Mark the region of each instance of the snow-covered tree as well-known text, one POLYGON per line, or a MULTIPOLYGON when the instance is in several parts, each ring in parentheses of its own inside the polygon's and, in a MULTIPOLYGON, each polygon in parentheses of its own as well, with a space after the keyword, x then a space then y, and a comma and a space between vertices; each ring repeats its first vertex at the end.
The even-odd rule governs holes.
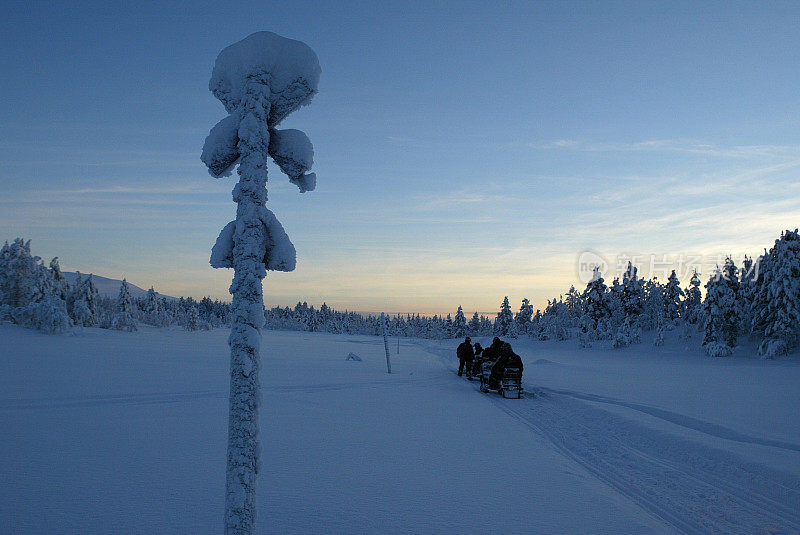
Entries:
POLYGON ((641 341, 641 319, 645 303, 644 283, 638 276, 638 268, 629 262, 623 277, 619 298, 619 306, 615 312, 621 313, 621 320, 617 319, 614 335, 613 348, 623 348, 641 341))
POLYGON ((572 284, 563 300, 568 310, 573 317, 578 318, 582 315, 583 303, 581 293, 577 291, 572 284))
POLYGON ((189 311, 186 326, 186 331, 195 331, 200 330, 201 326, 201 322, 198 309, 195 305, 189 311))
POLYGON ((78 269, 76 272, 76 277, 73 283, 70 287, 70 289, 66 296, 67 309, 69 314, 74 320, 73 309, 74 303, 78 296, 78 291, 81 286, 83 282, 83 278, 81 273, 78 269))
POLYGON ((552 340, 563 341, 570 338, 570 332, 569 330, 571 317, 567 307, 561 298, 558 299, 548 300, 548 304, 539 321, 539 338, 543 340, 552 340))
POLYGON ((463 312, 461 305, 459 305, 453 323, 453 336, 458 338, 462 338, 466 335, 467 329, 466 319, 463 312))
POLYGON ((614 332, 613 343, 613 348, 624 348, 634 343, 638 343, 641 339, 640 330, 633 322, 635 321, 630 316, 626 316, 622 322, 617 326, 614 332))
POLYGON ((497 315, 494 325, 494 333, 499 336, 504 336, 508 335, 511 329, 513 320, 513 316, 508 298, 506 295, 501 305, 501 308, 497 315))
POLYGON ((29 285, 29 292, 26 301, 29 303, 36 303, 40 302, 49 296, 56 293, 55 282, 48 270, 40 259, 36 264, 32 280, 29 285))
POLYGON ((656 329, 656 334, 653 341, 653 345, 659 347, 664 345, 664 335, 666 320, 666 318, 662 318, 658 323, 656 329))
POLYGON ((683 298, 684 293, 680 286, 675 270, 672 270, 665 287, 663 296, 664 302, 664 317, 670 321, 675 321, 680 317, 682 312, 683 298))
POLYGON ((321 71, 316 54, 304 43, 282 37, 270 32, 258 32, 224 49, 217 58, 209 85, 210 90, 224 105, 229 115, 214 126, 206 140, 201 158, 214 177, 226 176, 238 162, 239 181, 232 193, 237 206, 237 217, 223 229, 212 251, 211 264, 217 268, 235 268, 234 277, 231 287, 233 315, 231 337, 231 389, 229 413, 225 522, 226 533, 253 533, 255 523, 255 489, 259 464, 258 422, 260 330, 265 322, 261 281, 269 270, 292 271, 295 266, 295 250, 279 221, 265 206, 267 198, 267 161, 270 156, 301 192, 314 190, 316 175, 306 173, 312 166, 313 147, 305 134, 298 130, 277 130, 278 126, 287 115, 309 102, 316 93, 321 71))
POLYGON ((644 294, 642 311, 638 322, 641 328, 648 330, 656 329, 660 321, 663 321, 665 305, 664 299, 665 287, 656 277, 643 282, 643 294, 644 294))
POLYGON ((481 323, 478 312, 476 310, 469 322, 468 327, 468 331, 470 335, 475 336, 481 334, 481 323))
POLYGON ((527 298, 523 298, 519 311, 514 318, 514 335, 517 337, 527 335, 533 314, 533 307, 527 298))
POLYGON ((162 327, 168 324, 162 301, 151 285, 151 287, 144 298, 143 309, 143 321, 151 325, 158 327, 162 327))
POLYGON ((117 301, 116 312, 111 322, 111 328, 117 330, 125 330, 131 332, 137 331, 138 327, 137 322, 134 316, 134 308, 132 302, 131 297, 126 279, 123 279, 117 301))
POLYGON ((6 244, 0 252, 0 266, 3 272, 2 277, 2 289, 3 303, 13 308, 27 306, 34 282, 36 277, 37 267, 40 258, 31 255, 30 240, 26 241, 21 238, 16 238, 10 245, 6 244))
POLYGON ((28 287, 29 293, 26 300, 27 305, 17 309, 16 317, 19 323, 51 334, 68 332, 73 325, 66 309, 66 303, 61 296, 59 287, 51 272, 41 261, 36 265, 33 277, 28 287))
MULTIPOLYGON (((44 265, 40 258, 31 254, 30 242, 17 237, 10 245, 7 241, 0 250, 0 319, 9 319, 17 323, 49 333, 61 333, 71 329, 72 323, 66 311, 66 304, 63 299, 63 279, 59 279, 60 270, 56 273, 44 265)), ((57 258, 50 265, 58 267, 57 258)))
POLYGON ((683 306, 686 321, 690 324, 696 324, 702 314, 702 300, 700 288, 701 282, 696 270, 695 270, 690 280, 689 286, 686 291, 683 306))
POLYGON ((622 296, 624 288, 618 277, 615 277, 609 287, 606 300, 608 308, 610 312, 611 323, 615 324, 620 322, 624 319, 625 315, 622 304, 622 296))
POLYGON ((49 264, 50 272, 55 283, 56 289, 61 299, 66 302, 67 297, 70 291, 70 287, 64 275, 61 270, 58 257, 54 257, 49 264))
POLYGON ((621 300, 622 307, 625 317, 629 319, 631 324, 636 324, 643 310, 644 304, 644 283, 638 276, 638 268, 630 262, 623 276, 623 284, 621 300))
POLYGON ((84 280, 79 272, 78 275, 67 300, 69 310, 76 325, 88 327, 97 325, 100 321, 101 306, 99 293, 94 284, 92 273, 84 280))
POLYGON ((710 279, 706 285, 707 292, 704 304, 704 316, 705 320, 703 346, 708 356, 721 357, 730 355, 736 345, 738 334, 738 322, 736 302, 736 296, 739 284, 735 266, 732 260, 728 257, 722 269, 717 271, 710 279))
MULTIPOLYGON (((660 285, 655 278, 651 282, 646 291, 646 307, 649 313, 650 321, 652 326, 656 331, 653 343, 654 346, 663 346, 665 330, 674 328, 674 319, 670 319, 668 316, 672 308, 667 300, 667 285, 660 285)), ((674 284, 677 284, 677 277, 674 277, 674 284)), ((680 296, 678 296, 677 301, 680 305, 680 296)), ((673 269, 672 275, 676 274, 673 269)))
POLYGON ((454 336, 453 332, 454 330, 454 323, 451 315, 448 314, 444 322, 442 329, 442 338, 446 339, 454 336))
POLYGON ((763 358, 772 358, 785 353, 796 346, 800 337, 800 237, 797 230, 793 231, 786 230, 761 262, 761 271, 755 297, 753 314, 754 318, 753 333, 762 338, 759 348, 759 355, 763 358))
POLYGON ((610 317, 610 311, 608 301, 608 289, 598 268, 595 267, 592 280, 588 283, 586 288, 583 293, 584 313, 590 320, 591 329, 596 332, 600 326, 603 319, 610 317))

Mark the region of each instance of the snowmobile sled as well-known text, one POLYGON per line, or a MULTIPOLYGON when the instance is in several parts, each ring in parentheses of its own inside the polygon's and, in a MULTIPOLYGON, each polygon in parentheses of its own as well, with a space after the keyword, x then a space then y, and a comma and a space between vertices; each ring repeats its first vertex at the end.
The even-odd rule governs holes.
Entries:
POLYGON ((480 388, 481 392, 487 393, 491 391, 496 391, 505 398, 511 398, 520 399, 523 391, 521 380, 522 380, 522 371, 518 368, 506 368, 503 372, 502 377, 494 384, 490 381, 493 362, 490 361, 482 363, 482 368, 480 376, 480 388))

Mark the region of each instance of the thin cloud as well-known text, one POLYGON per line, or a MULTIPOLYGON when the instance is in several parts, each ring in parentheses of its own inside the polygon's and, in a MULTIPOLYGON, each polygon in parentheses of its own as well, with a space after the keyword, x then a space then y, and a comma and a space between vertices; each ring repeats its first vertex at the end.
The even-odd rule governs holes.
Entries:
POLYGON ((800 156, 800 146, 794 145, 743 145, 725 146, 693 140, 661 139, 632 142, 598 142, 569 139, 560 139, 552 141, 540 141, 528 143, 527 147, 538 150, 567 150, 581 152, 671 152, 725 157, 748 158, 757 157, 800 156))

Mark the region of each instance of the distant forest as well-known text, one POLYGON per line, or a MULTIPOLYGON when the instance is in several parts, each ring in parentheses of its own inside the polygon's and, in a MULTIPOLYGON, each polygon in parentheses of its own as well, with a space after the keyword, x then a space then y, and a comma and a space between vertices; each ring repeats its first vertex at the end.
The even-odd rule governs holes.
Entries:
MULTIPOLYGON (((607 283, 598 269, 583 291, 571 287, 565 294, 550 300, 544 310, 537 310, 524 298, 516 313, 505 296, 494 319, 474 312, 468 320, 460 305, 453 315, 431 317, 411 314, 386 316, 335 310, 323 303, 318 309, 300 301, 293 307, 276 307, 265 310, 265 327, 271 329, 371 335, 386 333, 393 336, 444 339, 477 336, 525 337, 540 340, 578 340, 581 348, 601 343, 621 348, 642 342, 642 332, 653 331, 653 345, 664 344, 664 332, 681 328, 689 337, 694 331, 702 334, 702 345, 708 356, 729 356, 742 338, 751 337, 757 341, 761 358, 774 358, 796 349, 800 335, 800 236, 797 229, 784 231, 769 250, 757 258, 746 258, 740 267, 729 258, 707 279, 703 298, 699 275, 695 272, 684 288, 673 271, 666 281, 639 278, 637 267, 630 262, 622 277, 607 283)), ((158 327, 179 326, 191 331, 231 325, 231 304, 206 297, 198 301, 192 298, 165 299, 151 288, 144 297, 132 298, 126 280, 122 281, 117 299, 100 296, 91 275, 79 275, 72 284, 68 283, 55 257, 48 265, 31 253, 30 241, 18 238, 0 248, 0 319, 51 333, 65 333, 77 328, 94 326, 136 332, 140 323, 158 327)))

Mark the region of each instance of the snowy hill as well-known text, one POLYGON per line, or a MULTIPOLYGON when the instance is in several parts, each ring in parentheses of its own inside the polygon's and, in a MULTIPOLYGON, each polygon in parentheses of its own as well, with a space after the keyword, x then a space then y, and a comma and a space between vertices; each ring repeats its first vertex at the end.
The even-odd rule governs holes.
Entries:
MULTIPOLYGON (((261 429, 263 466, 258 483, 258 533, 797 533, 800 529, 800 426, 796 425, 800 395, 800 362, 792 359, 764 361, 736 356, 713 360, 669 336, 664 350, 654 354, 646 344, 626 350, 579 350, 576 342, 511 341, 525 362, 525 389, 537 395, 513 400, 479 392, 474 384, 456 376, 455 341, 404 339, 397 355, 396 340, 390 342, 393 374, 387 375, 382 338, 305 332, 263 332, 261 429), (361 361, 345 360, 352 351, 361 361)), ((13 325, 0 325, 0 414, 5 432, 0 433, 0 526, 10 533, 218 533, 223 517, 229 376, 227 329, 197 332, 141 326, 138 334, 87 328, 70 336, 49 336, 13 325)))
MULTIPOLYGON (((101 296, 116 299, 120 291, 121 280, 108 278, 93 274, 93 281, 97 289, 101 296)), ((147 294, 147 290, 141 288, 128 281, 129 290, 132 298, 142 298, 147 294)), ((63 272, 68 282, 73 285, 78 273, 72 272, 63 272)), ((164 295, 157 292, 159 296, 171 300, 176 299, 175 297, 164 295)), ((86 273, 81 273, 83 278, 89 275, 86 273)))

